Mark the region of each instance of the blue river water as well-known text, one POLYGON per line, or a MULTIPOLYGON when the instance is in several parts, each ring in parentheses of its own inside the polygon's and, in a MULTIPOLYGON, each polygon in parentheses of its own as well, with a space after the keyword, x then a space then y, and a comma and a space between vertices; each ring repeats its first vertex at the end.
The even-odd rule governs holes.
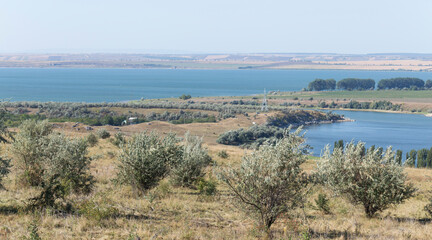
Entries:
POLYGON ((356 71, 334 70, 191 70, 169 69, 65 69, 49 68, 45 69, 37 68, 0 68, 0 99, 7 99, 11 101, 47 101, 70 102, 115 102, 139 99, 177 97, 183 94, 190 94, 194 96, 230 96, 249 95, 262 93, 264 88, 268 90, 297 91, 305 87, 316 78, 333 78, 337 80, 349 77, 364 78, 371 78, 377 81, 384 78, 401 77, 418 77, 424 79, 432 79, 432 72, 386 71, 356 71))
MULTIPOLYGON (((307 86, 309 82, 317 78, 333 78, 337 80, 349 77, 362 78, 371 78, 377 81, 384 78, 401 77, 416 77, 424 79, 432 79, 432 72, 386 71, 355 71, 333 70, 185 70, 163 69, 50 69, 16 68, 0 68, 0 99, 7 99, 11 101, 47 101, 70 102, 111 102, 124 101, 145 98, 156 98, 177 97, 183 94, 190 94, 194 96, 222 96, 249 95, 261 93, 265 87, 268 90, 297 91, 307 86)), ((428 148, 432 147, 432 119, 421 115, 366 112, 335 111, 357 121, 307 127, 307 143, 314 147, 314 155, 319 155, 326 144, 332 144, 341 138, 345 141, 362 140, 369 146, 373 144, 384 147, 391 145, 396 149, 400 149, 406 152, 412 149, 428 148)))
POLYGON ((389 113, 375 112, 353 111, 333 111, 334 113, 341 114, 356 121, 352 122, 343 122, 331 124, 313 125, 305 128, 306 132, 307 143, 313 147, 313 155, 319 156, 323 148, 329 143, 332 149, 334 142, 340 139, 344 140, 344 142, 359 141, 365 142, 366 146, 370 147, 372 144, 385 149, 389 146, 393 146, 393 150, 400 149, 405 153, 413 149, 432 148, 432 117, 427 117, 420 114, 411 114, 389 113))

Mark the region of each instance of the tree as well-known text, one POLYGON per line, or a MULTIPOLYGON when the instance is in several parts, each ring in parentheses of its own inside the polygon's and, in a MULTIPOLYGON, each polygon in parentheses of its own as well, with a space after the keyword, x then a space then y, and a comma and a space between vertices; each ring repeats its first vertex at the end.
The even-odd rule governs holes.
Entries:
POLYGON ((397 150, 395 159, 396 163, 399 163, 397 164, 402 165, 402 158, 403 152, 401 150, 397 150))
POLYGON ((410 161, 408 161, 410 167, 414 167, 417 166, 417 151, 413 149, 413 151, 412 149, 409 153, 409 157, 410 161))
POLYGON ((423 87, 428 88, 432 88, 432 80, 428 80, 425 82, 425 86, 423 87))
POLYGON ((321 79, 315 79, 315 80, 309 83, 308 88, 309 91, 315 91, 330 90, 334 90, 336 87, 336 81, 333 79, 325 79, 327 80, 321 79))
POLYGON ((318 163, 318 172, 321 180, 333 190, 337 193, 347 195, 350 200, 355 204, 359 204, 363 205, 367 217, 372 217, 378 212, 385 210, 391 205, 401 203, 412 196, 416 190, 412 184, 406 184, 407 175, 403 173, 403 168, 394 161, 394 152, 389 147, 382 157, 379 157, 378 150, 368 151, 364 156, 362 155, 364 143, 360 142, 357 145, 352 142, 347 144, 344 150, 336 149, 332 154, 327 146, 321 160, 318 163))
POLYGON ((182 155, 178 162, 173 164, 171 171, 171 179, 174 183, 176 185, 187 187, 193 187, 196 182, 205 175, 204 168, 210 164, 211 159, 207 151, 202 145, 202 138, 191 136, 189 132, 187 132, 184 138, 184 142, 182 146, 182 155))
POLYGON ((189 93, 188 95, 182 94, 179 98, 179 99, 186 100, 190 99, 191 97, 191 96, 189 93))
POLYGON ((337 87, 338 89, 347 90, 373 90, 375 87, 375 81, 372 79, 366 79, 350 78, 346 78, 337 82, 337 87))
POLYGON ((131 139, 121 146, 121 150, 118 157, 117 174, 115 181, 120 184, 126 184, 130 185, 141 194, 145 193, 154 186, 169 173, 170 167, 175 163, 179 162, 182 155, 182 150, 181 146, 177 145, 178 141, 174 135, 170 134, 165 137, 161 137, 155 132, 149 133, 145 132, 140 134, 134 135, 131 139))
POLYGON ((427 166, 428 168, 432 168, 432 147, 431 147, 427 154, 426 160, 427 162, 427 166))
POLYGON ((220 179, 226 184, 236 200, 240 202, 246 211, 252 212, 270 235, 270 228, 280 215, 288 212, 303 203, 306 186, 308 182, 305 174, 301 168, 301 164, 306 161, 306 149, 303 136, 299 135, 301 128, 292 133, 286 131, 283 138, 277 141, 275 145, 263 145, 256 151, 243 157, 241 166, 238 168, 231 167, 222 169, 219 174, 220 179))
POLYGON ((422 79, 416 78, 412 78, 406 77, 408 78, 399 78, 383 79, 378 82, 378 89, 393 89, 414 88, 414 87, 422 89, 425 85, 425 83, 422 79))
POLYGON ((426 148, 422 149, 421 149, 417 151, 417 167, 420 168, 425 168, 427 165, 427 159, 428 149, 424 149, 426 148))
POLYGON ((334 149, 339 148, 343 149, 344 147, 344 142, 341 138, 339 141, 335 141, 334 144, 334 149))

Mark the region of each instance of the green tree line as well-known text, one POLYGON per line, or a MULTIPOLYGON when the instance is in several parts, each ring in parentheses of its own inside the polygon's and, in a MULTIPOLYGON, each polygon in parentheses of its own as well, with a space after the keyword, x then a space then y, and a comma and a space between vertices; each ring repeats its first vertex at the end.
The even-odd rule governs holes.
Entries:
MULTIPOLYGON (((375 80, 371 79, 350 78, 346 78, 337 82, 333 79, 316 79, 309 83, 307 90, 310 91, 314 91, 333 90, 337 89, 344 90, 374 90, 376 85, 375 80)), ((396 77, 398 78, 382 79, 378 82, 377 87, 378 90, 393 89, 409 89, 413 90, 428 89, 432 89, 432 80, 425 81, 421 79, 417 78, 405 77, 396 77)))

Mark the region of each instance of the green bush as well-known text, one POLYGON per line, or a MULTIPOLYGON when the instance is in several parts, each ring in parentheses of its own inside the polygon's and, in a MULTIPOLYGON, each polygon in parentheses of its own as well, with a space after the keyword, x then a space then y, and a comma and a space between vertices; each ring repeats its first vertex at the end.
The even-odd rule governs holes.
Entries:
POLYGON ((198 189, 200 194, 207 196, 214 196, 217 192, 217 185, 216 181, 211 179, 207 180, 203 179, 200 179, 197 184, 197 189, 198 189))
POLYGON ((86 138, 88 144, 89 144, 90 147, 93 147, 97 145, 98 143, 98 139, 96 135, 92 133, 91 133, 87 136, 87 140, 86 138))
POLYGON ((193 187, 198 179, 203 177, 205 175, 204 168, 210 164, 211 160, 206 149, 202 146, 202 138, 191 136, 189 132, 185 134, 184 141, 182 147, 182 154, 178 161, 172 167, 170 176, 173 183, 178 186, 189 187, 193 187))
POLYGON ((428 204, 424 207, 424 209, 430 218, 431 216, 432 218, 432 199, 430 199, 428 204))
POLYGON ((287 214, 291 210, 302 204, 304 200, 308 178, 300 167, 306 160, 304 141, 303 135, 300 137, 301 127, 293 133, 289 133, 290 129, 286 130, 282 139, 278 140, 275 145, 263 145, 256 151, 243 157, 242 163, 239 168, 229 167, 222 169, 219 174, 220 179, 226 184, 236 200, 243 204, 245 210, 252 212, 269 234, 271 225, 283 214, 287 214))
POLYGON ((167 197, 172 193, 172 189, 171 184, 167 181, 163 180, 159 182, 159 183, 156 187, 152 189, 148 192, 146 197, 150 200, 150 202, 156 199, 162 199, 167 197))
POLYGON ((323 182, 337 193, 343 194, 347 195, 354 204, 362 204, 368 217, 372 217, 378 212, 385 210, 391 205, 401 203, 412 196, 416 190, 413 185, 405 182, 407 177, 402 168, 395 160, 395 154, 389 147, 383 156, 378 149, 374 150, 370 150, 365 153, 364 143, 360 142, 356 145, 352 141, 343 148, 335 148, 332 154, 327 146, 321 159, 318 163, 318 172, 323 182))
POLYGON ((283 137, 284 130, 281 128, 269 126, 261 125, 253 126, 247 129, 240 128, 236 130, 231 130, 223 133, 217 138, 217 143, 228 145, 236 145, 236 146, 240 145, 246 147, 258 146, 262 144, 267 141, 275 141, 275 140, 283 137))
POLYGON ((53 175, 63 184, 67 184, 71 191, 89 193, 93 184, 93 179, 89 172, 90 160, 87 156, 87 144, 85 140, 79 139, 70 139, 61 134, 53 133, 51 125, 47 121, 37 122, 32 120, 26 121, 20 126, 20 130, 15 140, 12 145, 12 151, 15 157, 15 164, 18 171, 19 178, 25 185, 36 186, 48 185, 48 181, 53 181, 53 175))
POLYGON ((141 193, 145 193, 150 189, 157 185, 159 181, 165 177, 169 173, 170 167, 175 163, 179 162, 182 156, 182 147, 177 145, 178 141, 175 136, 171 134, 164 137, 159 137, 159 134, 153 132, 149 133, 145 132, 133 136, 127 143, 121 146, 120 153, 118 157, 117 176, 114 181, 119 184, 126 184, 130 185, 141 193))
POLYGON ((61 134, 53 134, 49 136, 47 144, 46 144, 43 152, 44 160, 43 169, 45 178, 56 175, 65 184, 75 193, 89 193, 92 189, 94 182, 93 176, 89 173, 91 160, 87 155, 88 153, 86 140, 80 139, 70 139, 61 134))
POLYGON ((106 129, 102 128, 100 129, 98 129, 96 133, 99 138, 104 139, 109 138, 111 136, 109 132, 106 129))
POLYGON ((190 99, 191 97, 192 96, 188 94, 188 95, 183 94, 183 95, 180 96, 179 99, 186 100, 190 99))
POLYGON ((111 205, 109 201, 105 199, 101 202, 97 202, 92 200, 84 200, 86 201, 80 203, 78 207, 78 213, 88 219, 93 220, 97 222, 101 222, 103 220, 116 217, 120 215, 120 211, 118 209, 111 205))
POLYGON ((330 212, 329 200, 326 195, 327 194, 319 194, 317 198, 316 200, 315 198, 315 203, 318 209, 325 213, 325 214, 329 214, 330 212))
POLYGON ((226 159, 230 156, 229 155, 226 151, 227 150, 222 150, 218 152, 218 156, 224 159, 226 159))
POLYGON ((66 201, 66 197, 69 193, 69 190, 67 184, 61 183, 58 175, 55 175, 46 181, 42 183, 42 190, 36 197, 30 198, 27 204, 27 208, 32 211, 36 210, 40 210, 48 208, 59 210, 63 210, 70 211, 71 209, 71 204, 66 201))
POLYGON ((114 139, 112 143, 116 146, 118 146, 118 147, 126 142, 124 134, 120 132, 118 132, 114 135, 114 139))
POLYGON ((19 181, 24 185, 36 186, 40 186, 43 181, 43 176, 45 157, 45 151, 47 143, 49 142, 48 137, 52 132, 52 125, 47 122, 49 121, 43 121, 27 120, 20 125, 18 134, 16 136, 11 149, 14 156, 14 164, 18 172, 17 173, 19 181))

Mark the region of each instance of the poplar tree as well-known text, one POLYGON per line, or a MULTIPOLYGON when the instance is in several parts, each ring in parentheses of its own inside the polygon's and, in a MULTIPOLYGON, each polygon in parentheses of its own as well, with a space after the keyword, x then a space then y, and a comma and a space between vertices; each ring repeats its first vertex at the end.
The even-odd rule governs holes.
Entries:
POLYGON ((432 147, 431 147, 427 154, 426 160, 427 162, 427 168, 432 168, 432 147))
POLYGON ((402 165, 402 158, 403 152, 401 150, 397 150, 395 160, 396 160, 396 164, 397 163, 400 165, 402 165))

